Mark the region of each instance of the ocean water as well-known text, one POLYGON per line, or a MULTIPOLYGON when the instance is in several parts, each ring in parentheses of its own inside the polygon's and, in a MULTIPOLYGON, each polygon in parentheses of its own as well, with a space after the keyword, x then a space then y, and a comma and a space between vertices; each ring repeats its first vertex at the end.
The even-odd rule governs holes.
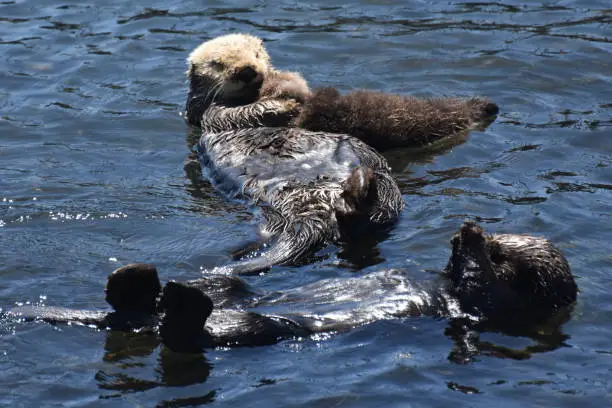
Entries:
POLYGON ((300 71, 313 86, 333 85, 345 91, 362 88, 422 96, 483 94, 498 103, 502 113, 488 129, 471 133, 465 143, 437 153, 397 151, 386 152, 407 204, 399 224, 383 241, 351 251, 328 247, 314 263, 297 267, 274 267, 266 276, 249 278, 251 284, 268 291, 290 288, 327 277, 355 276, 391 267, 406 268, 416 280, 429 278, 447 262, 450 237, 465 218, 477 219, 488 231, 544 235, 560 247, 568 258, 580 288, 578 305, 558 336, 515 337, 498 333, 482 333, 482 352, 466 365, 448 360, 453 344, 445 320, 410 318, 376 322, 345 333, 286 341, 267 347, 207 350, 199 355, 177 354, 161 346, 156 338, 147 334, 97 331, 89 328, 0 320, 0 405, 14 407, 62 406, 179 407, 205 405, 259 407, 491 407, 607 407, 612 386, 612 278, 612 8, 608 1, 404 2, 370 1, 238 1, 212 2, 150 0, 145 2, 8 0, 0 2, 0 220, 0 306, 3 310, 26 303, 105 309, 103 289, 107 274, 117 267, 137 260, 156 264, 164 281, 194 279, 205 269, 226 261, 235 243, 255 237, 257 219, 251 209, 217 194, 189 163, 190 145, 196 134, 180 117, 186 95, 185 58, 200 42, 225 33, 246 32, 262 37, 277 68, 300 71))

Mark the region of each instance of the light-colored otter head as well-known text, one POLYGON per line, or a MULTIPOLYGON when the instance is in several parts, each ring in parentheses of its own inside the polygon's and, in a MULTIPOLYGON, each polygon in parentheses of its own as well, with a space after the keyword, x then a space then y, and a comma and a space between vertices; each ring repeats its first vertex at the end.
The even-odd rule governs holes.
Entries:
POLYGON ((190 82, 190 93, 192 97, 203 97, 209 101, 233 102, 239 104, 252 102, 257 97, 259 89, 265 77, 272 69, 270 59, 261 39, 247 34, 229 34, 212 39, 201 44, 189 55, 187 75, 190 82))

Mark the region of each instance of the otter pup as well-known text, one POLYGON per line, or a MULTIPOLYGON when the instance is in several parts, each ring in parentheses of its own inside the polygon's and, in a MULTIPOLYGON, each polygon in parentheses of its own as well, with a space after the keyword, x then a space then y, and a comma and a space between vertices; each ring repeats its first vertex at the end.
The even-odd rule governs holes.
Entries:
POLYGON ((266 269, 273 265, 297 262, 326 243, 347 241, 349 230, 354 231, 355 225, 388 227, 396 221, 404 205, 398 186, 392 178, 386 160, 371 147, 351 136, 272 126, 284 123, 295 114, 296 102, 292 100, 256 100, 263 78, 269 72, 269 59, 260 39, 242 35, 232 35, 217 38, 203 44, 191 53, 188 74, 192 81, 187 103, 188 117, 196 111, 201 119, 203 134, 198 146, 199 160, 208 171, 209 178, 225 193, 239 197, 260 207, 267 222, 263 234, 277 241, 260 256, 239 261, 212 271, 219 273, 253 274, 266 269))
POLYGON ((311 93, 307 83, 299 73, 274 70, 261 39, 243 34, 233 34, 213 39, 202 44, 193 51, 188 58, 189 68, 187 72, 190 87, 185 116, 189 123, 215 131, 263 126, 295 126, 309 130, 349 134, 378 149, 387 149, 397 147, 422 147, 444 138, 488 123, 498 112, 498 106, 486 98, 441 98, 423 99, 365 91, 355 91, 343 96, 333 88, 323 88, 311 93), (206 111, 205 124, 201 122, 206 111))
MULTIPOLYGON (((406 272, 395 270, 372 272, 360 277, 327 279, 311 284, 280 292, 266 293, 255 291, 235 276, 207 275, 200 279, 183 283, 170 282, 163 288, 156 312, 136 306, 136 312, 153 316, 160 312, 160 336, 167 346, 176 350, 195 351, 204 347, 272 344, 284 339, 307 336, 314 333, 345 330, 377 320, 414 316, 430 316, 457 319, 468 317, 482 326, 510 330, 518 326, 523 329, 541 324, 572 306, 576 299, 577 289, 568 264, 561 252, 544 239, 525 235, 485 235, 482 229, 473 222, 466 222, 452 240, 452 253, 440 279, 414 283, 406 272), (268 316, 254 312, 257 307, 289 307, 294 312, 268 316)), ((114 299, 113 290, 134 288, 134 295, 125 311, 122 303, 114 303, 116 313, 129 314, 130 305, 149 305, 151 297, 158 296, 154 267, 144 264, 136 264, 121 268, 109 276, 106 299, 114 299)), ((112 324, 99 313, 48 307, 15 308, 10 313, 28 317, 39 317, 52 322, 78 321, 103 327, 112 324)))
POLYGON ((310 130, 337 133, 347 133, 365 142, 378 150, 385 150, 398 147, 425 147, 447 136, 471 129, 478 125, 483 125, 498 113, 499 109, 496 104, 485 98, 474 97, 469 99, 453 98, 420 98, 360 90, 341 95, 335 88, 327 87, 315 90, 311 95, 305 80, 297 73, 276 71, 265 77, 260 93, 261 99, 294 99, 302 104, 297 116, 291 120, 290 125, 310 130))

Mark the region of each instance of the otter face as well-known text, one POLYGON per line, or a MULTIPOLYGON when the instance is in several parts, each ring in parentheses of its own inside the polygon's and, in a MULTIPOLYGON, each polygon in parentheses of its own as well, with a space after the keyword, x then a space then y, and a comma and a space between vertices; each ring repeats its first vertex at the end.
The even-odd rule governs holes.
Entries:
POLYGON ((190 81, 191 91, 193 95, 205 96, 210 102, 217 101, 240 103, 249 103, 256 99, 264 77, 272 70, 269 56, 261 39, 247 34, 231 34, 215 38, 200 45, 188 57, 188 67, 187 75, 190 81))

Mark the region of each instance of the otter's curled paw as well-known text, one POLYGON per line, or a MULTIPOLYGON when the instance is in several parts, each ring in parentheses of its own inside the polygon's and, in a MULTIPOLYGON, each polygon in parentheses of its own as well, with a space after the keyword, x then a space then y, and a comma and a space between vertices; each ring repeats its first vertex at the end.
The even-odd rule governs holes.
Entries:
POLYGON ((302 105, 294 99, 265 99, 258 103, 259 107, 262 108, 260 126, 269 126, 273 127, 282 126, 288 126, 299 114, 302 105))

